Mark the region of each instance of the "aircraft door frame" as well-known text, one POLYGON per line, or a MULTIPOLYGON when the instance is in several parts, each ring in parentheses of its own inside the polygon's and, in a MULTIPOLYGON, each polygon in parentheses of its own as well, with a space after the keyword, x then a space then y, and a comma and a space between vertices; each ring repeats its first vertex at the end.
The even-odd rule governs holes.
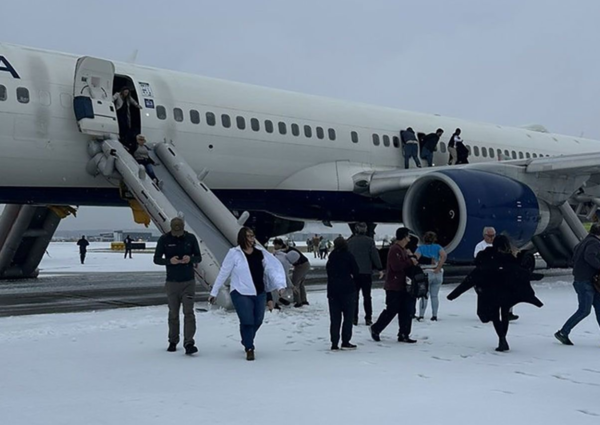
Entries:
POLYGON ((111 61, 85 56, 78 59, 75 70, 73 94, 75 115, 78 122, 79 130, 83 133, 95 136, 108 137, 118 137, 119 131, 116 109, 112 101, 113 82, 115 71, 114 65, 111 61))

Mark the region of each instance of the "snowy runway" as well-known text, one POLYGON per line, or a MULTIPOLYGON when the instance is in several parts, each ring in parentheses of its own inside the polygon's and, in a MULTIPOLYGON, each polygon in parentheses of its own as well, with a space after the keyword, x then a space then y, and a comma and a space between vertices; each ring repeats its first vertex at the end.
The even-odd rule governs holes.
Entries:
MULTIPOLYGON (((536 289, 545 306, 541 309, 519 304, 515 312, 522 317, 511 325, 508 338, 512 350, 508 353, 495 353, 496 339, 491 325, 480 324, 475 315, 475 294, 471 291, 452 303, 444 299, 450 288, 444 287, 439 322, 414 323, 413 335, 419 342, 413 346, 395 342, 396 322, 383 332, 380 344, 371 341, 366 325, 355 327, 353 342, 359 345, 356 351, 329 352, 327 303, 323 293, 310 293, 311 306, 302 310, 288 309, 267 315, 257 338, 256 362, 245 362, 235 315, 219 311, 197 314, 199 356, 186 357, 180 345, 177 353, 166 353, 166 306, 87 313, 0 318, 0 408, 3 424, 167 424, 188 420, 194 423, 229 424, 258 424, 273 421, 286 424, 401 423, 448 424, 596 424, 600 418, 600 330, 591 315, 571 335, 576 347, 561 346, 551 335, 576 308, 575 294, 568 282, 537 285, 536 289)), ((383 291, 375 290, 374 307, 377 314, 383 306, 383 291)))

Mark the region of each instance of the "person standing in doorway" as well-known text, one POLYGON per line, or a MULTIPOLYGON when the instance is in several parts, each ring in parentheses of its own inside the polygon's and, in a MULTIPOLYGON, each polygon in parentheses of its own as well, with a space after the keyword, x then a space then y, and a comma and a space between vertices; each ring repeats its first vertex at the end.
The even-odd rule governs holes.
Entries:
POLYGON ((166 289, 169 311, 168 319, 169 331, 168 337, 169 343, 167 351, 174 352, 180 340, 180 321, 179 314, 181 305, 183 306, 184 322, 184 342, 185 354, 191 355, 199 351, 195 345, 194 337, 196 330, 196 324, 194 311, 195 283, 194 269, 202 259, 197 239, 194 235, 185 231, 185 224, 182 218, 176 217, 170 221, 170 231, 160 237, 157 243, 153 261, 158 265, 166 265, 166 289))
POLYGON ((355 233, 348 241, 348 251, 354 256, 359 268, 359 274, 355 278, 357 289, 353 321, 354 325, 358 325, 359 307, 359 297, 361 291, 363 296, 363 303, 365 315, 365 321, 367 326, 372 326, 372 301, 371 294, 373 269, 379 270, 379 279, 383 278, 383 269, 381 261, 373 239, 367 235, 368 227, 366 223, 362 222, 355 225, 355 233))
POLYGON ((412 325, 412 316, 414 309, 414 298, 407 292, 406 272, 412 266, 417 264, 416 256, 411 251, 406 248, 411 239, 408 228, 398 228, 396 232, 396 239, 394 243, 390 248, 388 255, 387 262, 386 276, 384 288, 386 292, 386 308, 380 315, 377 321, 370 327, 371 338, 376 341, 380 341, 380 333, 389 325, 396 315, 398 316, 399 327, 398 342, 415 343, 416 341, 410 337, 412 325))
POLYGON ((119 133, 121 142, 132 154, 135 149, 135 143, 132 143, 133 139, 131 132, 132 132, 131 107, 143 109, 131 95, 130 88, 125 86, 119 92, 114 94, 113 99, 117 112, 117 116, 119 128, 119 133))
POLYGON ((127 258, 128 253, 129 255, 130 260, 132 257, 132 243, 133 241, 129 235, 128 234, 124 241, 125 251, 124 258, 127 258))
POLYGON ((573 286, 578 298, 578 309, 565 323, 561 329, 554 334, 555 338, 565 345, 574 345, 568 336, 574 327, 590 314, 593 306, 595 313, 596 319, 600 327, 600 293, 594 286, 593 282, 594 278, 600 271, 600 223, 594 223, 590 228, 588 236, 581 241, 574 249, 573 262, 573 267, 572 271, 574 278, 573 286))
POLYGON ((409 160, 412 158, 419 169, 421 166, 418 156, 419 144, 416 136, 414 131, 410 126, 407 129, 400 132, 400 135, 403 147, 405 169, 409 169, 409 160))
POLYGON ((230 289, 231 298, 240 322, 241 341, 246 353, 246 360, 251 361, 255 360, 255 348, 254 341, 258 330, 262 324, 264 317, 267 298, 266 293, 277 290, 281 296, 286 287, 286 281, 282 265, 276 258, 261 246, 256 244, 254 231, 247 227, 242 227, 238 233, 237 239, 238 245, 229 250, 223 262, 219 273, 210 293, 209 302, 214 305, 219 291, 227 279, 231 276, 230 289))
POLYGON ((79 246, 80 260, 81 264, 84 264, 86 256, 87 251, 87 247, 89 244, 88 240, 87 240, 83 234, 80 240, 78 240, 77 245, 79 246))

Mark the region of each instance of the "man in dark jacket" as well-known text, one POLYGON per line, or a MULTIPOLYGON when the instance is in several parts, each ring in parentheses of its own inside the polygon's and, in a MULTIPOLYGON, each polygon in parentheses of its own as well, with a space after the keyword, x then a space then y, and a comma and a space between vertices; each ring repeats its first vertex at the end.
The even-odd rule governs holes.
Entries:
POLYGON ((418 155, 419 144, 416 136, 414 131, 410 126, 407 129, 400 132, 400 137, 402 142, 404 158, 405 169, 409 169, 409 161, 412 157, 417 167, 421 168, 421 164, 418 155))
POLYGON ((574 281, 573 285, 578 297, 578 309, 565 323, 561 329, 553 335, 561 342, 566 345, 574 345, 569 338, 570 331, 580 322, 589 315, 593 305, 595 312, 597 321, 600 327, 600 293, 594 287, 593 282, 594 276, 600 272, 600 223, 594 223, 591 227, 588 236, 575 247, 573 257, 573 271, 574 281))
POLYGON ((128 234, 124 241, 125 249, 125 253, 124 258, 127 258, 128 253, 129 255, 130 260, 132 257, 132 243, 133 241, 129 235, 128 234))
POLYGON ((436 151, 437 145, 443 132, 442 128, 438 128, 435 133, 431 133, 425 136, 424 141, 423 147, 421 153, 421 157, 427 161, 429 167, 433 166, 433 152, 436 151))
POLYGON ((416 343, 416 341, 410 338, 410 334, 412 325, 412 313, 414 310, 414 299, 407 291, 406 270, 417 263, 415 255, 405 247, 410 241, 409 229, 405 228, 399 228, 396 232, 396 240, 390 248, 388 255, 387 262, 386 278, 384 288, 386 292, 386 308, 380 315, 376 323, 371 326, 370 330, 372 338, 376 341, 380 341, 380 334, 394 318, 398 314, 399 327, 398 342, 416 343))
POLYGON ((81 264, 84 264, 85 259, 87 251, 87 247, 89 243, 83 234, 80 240, 78 240, 77 244, 79 247, 80 256, 80 260, 81 264))
POLYGON ((348 250, 354 256, 359 267, 359 273, 356 278, 357 292, 354 316, 354 325, 358 325, 359 303, 359 295, 362 290, 366 325, 368 326, 372 325, 372 301, 371 297, 372 279, 373 268, 380 271, 380 280, 383 276, 383 269, 380 258, 373 239, 366 235, 367 231, 367 224, 362 222, 355 225, 355 233, 348 241, 348 250))
POLYGON ((183 304, 184 322, 184 345, 186 354, 193 354, 199 350, 195 347, 194 337, 196 328, 194 309, 195 281, 194 268, 202 260, 197 238, 184 230, 184 222, 180 217, 172 218, 170 225, 171 231, 161 236, 157 243, 153 262, 158 265, 165 265, 167 273, 165 286, 168 300, 169 314, 168 318, 169 330, 169 346, 167 351, 174 352, 180 339, 180 326, 179 311, 183 304))
POLYGON ((344 349, 353 349, 357 347, 350 342, 352 335, 352 320, 354 313, 356 294, 356 281, 359 271, 358 265, 353 255, 349 252, 346 240, 340 236, 334 240, 334 251, 330 254, 326 267, 328 280, 327 287, 327 293, 330 315, 330 335, 332 344, 331 349, 336 350, 340 349, 338 345, 340 337, 340 324, 342 329, 341 335, 342 339, 341 347, 344 349))

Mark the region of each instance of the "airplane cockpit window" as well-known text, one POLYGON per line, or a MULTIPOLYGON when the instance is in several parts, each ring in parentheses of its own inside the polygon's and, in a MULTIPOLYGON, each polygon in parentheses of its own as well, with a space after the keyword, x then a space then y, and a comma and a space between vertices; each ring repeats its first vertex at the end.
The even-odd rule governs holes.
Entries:
POLYGON ((267 133, 273 133, 273 129, 274 129, 272 121, 268 120, 265 120, 265 129, 267 133))
POLYGON ((440 145, 440 149, 441 153, 446 153, 446 144, 443 142, 441 142, 440 145))
POLYGON ((304 127, 304 131, 305 137, 310 138, 312 137, 312 129, 309 125, 305 125, 304 127))
POLYGON ((519 151, 518 154, 519 155, 519 159, 523 159, 524 157, 523 152, 519 151))
POLYGON ((373 139, 373 143, 375 146, 379 146, 380 144, 380 138, 378 134, 373 134, 372 139, 373 139))
POLYGON ((383 144, 385 147, 389 147, 390 145, 390 139, 388 135, 383 135, 383 144))
POLYGON ((482 147, 481 149, 481 153, 483 157, 487 157, 487 149, 486 147, 482 147))
POLYGON ((336 140, 336 133, 334 129, 330 128, 329 127, 328 132, 329 139, 333 141, 336 140))
POLYGON ((513 159, 517 159, 517 155, 515 151, 513 151, 515 150, 511 151, 512 157, 513 159))
POLYGON ((479 147, 477 146, 474 146, 473 148, 474 154, 477 158, 479 155, 479 147))
POLYGON ((528 152, 526 152, 525 155, 527 159, 530 159, 531 157, 530 153, 528 152))
POLYGON ((505 158, 503 159, 508 159, 510 158, 510 154, 508 150, 505 150, 504 152, 505 158))
POLYGON ((537 158, 537 154, 535 153, 533 153, 532 156, 533 158, 537 158))
POLYGON ((316 128, 316 132, 317 136, 319 139, 323 139, 324 137, 324 131, 322 127, 318 126, 316 128))
POLYGON ((253 131, 258 132, 260 129, 260 124, 258 119, 254 118, 252 118, 251 121, 251 127, 253 131))
POLYGON ((29 103, 30 98, 29 95, 29 90, 26 88, 22 87, 18 87, 16 92, 17 94, 17 99, 19 103, 23 103, 24 104, 29 103))
POLYGON ((165 107, 160 105, 157 105, 156 107, 156 111, 158 119, 163 120, 165 120, 167 116, 165 107))
POLYGON ((0 101, 6 101, 7 97, 7 91, 5 86, 4 85, 0 85, 0 101))
POLYGON ((358 143, 359 139, 358 141, 358 135, 356 131, 352 131, 351 134, 351 139, 353 143, 358 143))
POLYGON ((206 120, 208 125, 211 126, 215 126, 216 124, 216 119, 215 114, 211 112, 208 112, 204 115, 206 115, 206 120))
POLYGON ((285 135, 287 132, 287 128, 285 123, 280 121, 278 124, 279 133, 283 135, 285 135))
POLYGON ((175 121, 180 122, 182 122, 184 118, 183 112, 182 109, 178 108, 174 108, 173 112, 175 121))
POLYGON ((245 130, 246 126, 246 123, 244 117, 240 116, 237 116, 236 119, 237 128, 241 130, 245 130))
POLYGON ((300 132, 300 130, 298 124, 294 123, 292 124, 291 125, 291 131, 294 136, 299 136, 300 132))
POLYGON ((489 156, 490 158, 494 158, 495 156, 495 152, 493 148, 489 148, 489 156))
POLYGON ((222 114, 221 116, 221 120, 223 127, 228 128, 232 127, 231 126, 231 120, 230 116, 226 114, 222 114))
POLYGON ((190 110, 190 121, 194 124, 199 124, 200 122, 200 113, 196 110, 190 110))
MULTIPOLYGON (((394 148, 399 148, 400 146, 400 141, 398 136, 393 136, 393 144, 394 148)), ((442 143, 444 146, 442 146, 442 149, 446 149, 445 148, 445 145, 442 143)))

